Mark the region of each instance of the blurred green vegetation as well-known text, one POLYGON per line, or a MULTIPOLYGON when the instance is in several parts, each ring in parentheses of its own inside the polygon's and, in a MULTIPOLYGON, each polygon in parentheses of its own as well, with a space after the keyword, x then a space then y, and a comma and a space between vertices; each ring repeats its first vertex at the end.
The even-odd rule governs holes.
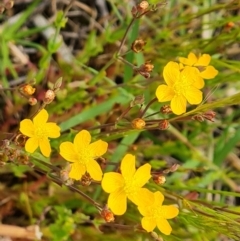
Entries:
MULTIPOLYGON (((130 204, 127 212, 124 216, 116 217, 115 223, 129 227, 123 228, 105 223, 98 210, 78 193, 59 183, 49 167, 41 163, 46 163, 58 167, 66 164, 57 152, 60 143, 67 140, 72 141, 75 133, 82 129, 89 129, 96 140, 100 138, 109 142, 109 151, 105 156, 107 161, 118 164, 126 153, 131 153, 137 156, 137 166, 149 162, 154 170, 165 170, 174 163, 180 164, 177 172, 166 174, 167 183, 158 186, 151 181, 148 186, 152 191, 160 190, 166 197, 165 204, 178 203, 180 210, 179 216, 170 222, 174 232, 168 237, 156 231, 165 241, 186 240, 239 240, 240 217, 239 202, 239 169, 239 146, 240 140, 239 117, 240 84, 239 79, 240 43, 240 1, 192 0, 148 1, 156 6, 156 10, 137 20, 129 31, 124 49, 129 49, 136 38, 143 38, 147 43, 142 53, 127 53, 125 57, 129 62, 138 66, 149 60, 155 67, 149 79, 135 73, 132 68, 116 59, 116 53, 130 21, 132 5, 127 1, 108 0, 109 14, 101 30, 92 28, 87 31, 88 35, 81 39, 81 49, 70 52, 71 62, 66 61, 59 52, 63 47, 61 41, 65 41, 63 32, 69 28, 68 22, 73 23, 70 14, 66 19, 61 8, 57 9, 54 19, 44 26, 35 26, 27 23, 37 12, 41 12, 41 1, 34 1, 23 10, 17 21, 8 21, 12 18, 6 12, 0 16, 0 84, 5 88, 11 87, 10 79, 18 79, 20 75, 9 49, 9 43, 26 48, 34 48, 37 56, 28 67, 25 77, 26 83, 35 78, 38 99, 46 88, 52 86, 59 77, 63 76, 63 83, 54 102, 47 106, 51 119, 60 125, 62 132, 61 138, 51 141, 53 152, 50 160, 36 153, 32 157, 33 167, 9 162, 0 169, 0 199, 11 197, 10 211, 3 218, 3 222, 25 226, 39 222, 44 240, 120 240, 155 240, 148 233, 138 231, 132 227, 140 223, 140 215, 134 205, 130 204), (115 123, 117 119, 127 108, 135 96, 144 95, 146 104, 155 97, 155 91, 158 85, 163 82, 162 72, 165 65, 170 61, 176 61, 179 56, 186 57, 190 51, 211 54, 211 64, 220 72, 215 79, 205 81, 204 95, 208 96, 200 106, 194 107, 180 117, 172 116, 171 126, 166 130, 131 130, 129 121, 137 117, 140 110, 136 106, 127 114, 127 118, 119 121, 116 133, 103 124, 115 123), (181 121, 181 118, 211 110, 216 112, 215 122, 199 122, 191 119, 181 121), (42 32, 51 28, 56 32, 47 40, 37 41, 42 32), (103 128, 95 128, 101 124, 103 128)), ((16 104, 14 111, 25 113, 24 118, 35 111, 36 107, 29 108, 26 100, 18 96, 16 92, 7 92, 5 98, 16 104)), ((79 189, 101 204, 106 204, 107 196, 96 183, 86 187, 78 185, 79 189)), ((147 111, 146 116, 158 112, 162 104, 154 103, 147 111)), ((163 114, 157 113, 152 119, 167 118, 163 114)), ((17 125, 6 131, 11 133, 17 130, 17 125)), ((105 170, 113 170, 116 166, 108 165, 105 170)))

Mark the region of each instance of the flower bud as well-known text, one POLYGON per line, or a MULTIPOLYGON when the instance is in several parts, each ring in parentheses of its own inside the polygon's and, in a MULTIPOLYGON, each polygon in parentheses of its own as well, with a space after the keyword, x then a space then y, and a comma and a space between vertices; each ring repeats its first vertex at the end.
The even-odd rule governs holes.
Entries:
POLYGON ((34 89, 31 85, 28 84, 26 84, 24 85, 19 88, 20 92, 24 95, 29 96, 33 95, 35 91, 35 87, 34 89))
POLYGON ((44 102, 45 104, 49 104, 54 100, 55 96, 55 95, 54 91, 49 89, 49 90, 46 91, 44 98, 44 102))
POLYGON ((164 114, 168 114, 172 113, 171 107, 168 105, 163 105, 160 110, 161 113, 164 114))
POLYGON ((28 100, 28 103, 32 106, 36 105, 37 103, 37 99, 32 97, 31 96, 28 100))
POLYGON ((140 130, 144 128, 146 124, 144 120, 140 118, 137 118, 135 119, 131 122, 132 128, 140 130))
POLYGON ((165 130, 169 127, 169 123, 168 120, 161 120, 159 123, 159 129, 161 130, 165 130))
POLYGON ((13 0, 9 0, 5 3, 5 7, 7 10, 12 8, 14 4, 14 1, 13 0))
POLYGON ((144 46, 146 45, 146 42, 141 39, 136 39, 132 44, 131 48, 133 52, 134 51, 136 53, 138 53, 142 51, 144 46))
POLYGON ((89 186, 91 184, 92 180, 91 175, 90 177, 89 173, 85 173, 82 177, 80 181, 82 186, 89 186))
POLYGON ((112 212, 108 207, 104 207, 101 211, 101 213, 100 213, 102 217, 103 217, 105 221, 109 223, 109 222, 113 222, 115 218, 114 217, 113 213, 112 212))
POLYGON ((166 177, 162 175, 154 175, 153 177, 153 181, 157 184, 161 185, 165 183, 166 181, 166 177))
POLYGON ((148 61, 139 67, 134 68, 135 72, 136 72, 140 74, 146 78, 149 78, 150 76, 150 71, 151 73, 154 67, 155 66, 151 64, 150 61, 148 61))

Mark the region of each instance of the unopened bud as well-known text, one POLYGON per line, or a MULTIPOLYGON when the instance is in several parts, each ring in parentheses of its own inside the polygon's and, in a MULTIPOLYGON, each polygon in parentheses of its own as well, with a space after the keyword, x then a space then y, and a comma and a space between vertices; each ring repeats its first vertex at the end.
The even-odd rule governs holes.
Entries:
POLYGON ((82 186, 89 186, 91 184, 92 180, 91 175, 90 177, 89 173, 85 173, 82 177, 80 181, 82 186))
POLYGON ((169 127, 169 123, 168 120, 161 120, 159 123, 159 129, 161 130, 165 130, 169 127))
POLYGON ((137 9, 138 7, 139 11, 143 11, 147 10, 148 6, 149 8, 149 3, 146 1, 142 1, 137 5, 137 9))
POLYGON ((14 4, 14 1, 10 0, 9 0, 5 3, 5 7, 7 10, 12 8, 14 4))
POLYGON ((204 119, 208 120, 212 122, 214 122, 214 119, 216 115, 216 112, 212 111, 209 111, 203 114, 204 119))
POLYGON ((146 1, 141 1, 138 5, 133 7, 131 11, 133 16, 133 17, 137 18, 142 16, 143 14, 147 12, 149 7, 149 3, 146 1))
POLYGON ((133 52, 138 53, 142 51, 144 46, 146 45, 146 42, 141 39, 138 39, 133 42, 131 47, 132 51, 135 51, 133 52))
POLYGON ((161 113, 165 114, 169 114, 172 113, 171 107, 168 105, 163 105, 160 110, 161 112, 161 113))
POLYGON ((45 104, 49 104, 54 100, 55 96, 55 94, 53 90, 47 90, 44 97, 44 102, 45 104))
POLYGON ((24 85, 19 88, 20 92, 24 95, 29 96, 33 95, 35 91, 35 87, 34 89, 31 85, 28 84, 26 84, 24 85))
POLYGON ((154 64, 153 66, 149 60, 148 62, 147 62, 144 64, 140 66, 141 71, 146 72, 152 72, 152 71, 154 67, 154 64))
POLYGON ((208 111, 208 112, 202 114, 198 114, 192 117, 193 120, 198 120, 196 121, 203 122, 205 120, 210 120, 208 121, 214 122, 214 119, 216 115, 216 113, 212 111, 208 111))
POLYGON ((107 207, 104 207, 101 211, 101 213, 100 213, 102 217, 103 217, 105 221, 109 223, 109 222, 113 222, 115 220, 113 212, 107 207))
POLYGON ((36 105, 37 103, 37 99, 32 97, 31 96, 28 100, 28 103, 32 106, 36 105))
POLYGON ((166 181, 166 177, 162 175, 154 175, 153 177, 153 181, 157 184, 161 185, 165 183, 166 181))
POLYGON ((139 130, 144 128, 146 124, 146 123, 143 119, 139 118, 134 119, 131 123, 131 126, 135 129, 139 129, 139 130))

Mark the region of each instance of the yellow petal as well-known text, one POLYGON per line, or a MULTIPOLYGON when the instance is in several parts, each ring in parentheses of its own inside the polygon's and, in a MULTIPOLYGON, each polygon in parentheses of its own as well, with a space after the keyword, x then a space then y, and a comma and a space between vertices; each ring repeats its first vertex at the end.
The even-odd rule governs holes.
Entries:
POLYGON ((20 129, 19 129, 21 133, 29 137, 33 137, 34 135, 34 127, 33 122, 29 119, 25 119, 21 121, 20 124, 20 129))
POLYGON ((180 115, 186 112, 186 108, 187 102, 185 97, 181 95, 176 95, 171 101, 171 108, 174 114, 179 115, 180 115))
POLYGON ((144 166, 139 167, 135 173, 133 179, 134 177, 134 182, 137 187, 141 187, 146 184, 151 177, 151 165, 147 163, 147 164, 142 165, 144 166))
POLYGON ((158 191, 154 193, 154 204, 157 208, 158 207, 162 206, 162 204, 164 200, 164 195, 160 192, 158 191))
POLYGON ((191 52, 191 53, 188 54, 188 58, 180 57, 179 58, 179 62, 183 64, 188 66, 192 66, 197 62, 197 58, 195 54, 191 52))
POLYGON ((172 205, 163 205, 161 208, 163 215, 164 213, 163 217, 167 219, 171 219, 175 217, 179 214, 179 209, 176 207, 172 205))
POLYGON ((48 119, 48 112, 44 109, 42 109, 33 119, 34 126, 35 125, 41 125, 46 123, 48 119))
POLYGON ((169 101, 173 98, 175 94, 173 88, 166 85, 159 85, 156 91, 156 96, 159 102, 164 102, 169 101))
POLYGON ((108 143, 104 141, 100 140, 97 141, 92 143, 91 143, 88 148, 89 148, 89 152, 91 152, 92 157, 95 158, 99 157, 106 153, 108 147, 108 143))
POLYGON ((185 95, 185 97, 190 104, 192 105, 196 105, 201 103, 202 99, 202 91, 199 90, 194 87, 190 87, 186 90, 185 95))
POLYGON ((166 219, 161 218, 157 218, 157 226, 160 231, 164 234, 166 235, 170 235, 170 234, 172 231, 172 229, 169 223, 166 219))
POLYGON ((175 82, 179 80, 180 72, 179 68, 179 64, 175 62, 171 61, 164 67, 163 71, 163 75, 164 79, 168 86, 172 87, 173 86, 175 82))
POLYGON ((127 208, 127 198, 126 193, 122 190, 124 189, 120 189, 110 194, 108 200, 108 206, 115 215, 122 215, 126 212, 127 208))
POLYGON ((144 212, 139 212, 144 216, 150 216, 150 213, 146 213, 151 211, 145 209, 147 208, 153 204, 154 197, 153 193, 146 188, 138 188, 140 189, 133 194, 128 195, 129 200, 130 200, 135 204, 142 207, 142 209, 140 209, 144 212))
POLYGON ((212 66, 207 66, 205 70, 201 72, 200 73, 201 77, 205 79, 210 79, 215 78, 218 73, 218 71, 212 66))
POLYGON ((194 65, 197 61, 198 59, 196 55, 194 53, 190 52, 188 55, 188 62, 189 64, 187 65, 191 66, 194 65))
POLYGON ((144 229, 148 232, 152 232, 156 226, 156 220, 152 217, 143 217, 141 221, 141 224, 143 228, 144 229))
POLYGON ((76 163, 71 164, 71 170, 69 174, 69 177, 76 180, 80 180, 83 175, 84 173, 85 175, 86 169, 85 165, 79 164, 81 163, 76 162, 76 163))
POLYGON ((202 79, 200 71, 195 67, 186 66, 182 71, 181 74, 181 81, 184 82, 185 82, 186 88, 184 89, 187 89, 189 85, 192 85, 199 89, 203 88, 205 83, 204 84, 204 80, 202 79))
POLYGON ((78 148, 84 149, 85 148, 89 146, 87 145, 89 145, 91 141, 91 137, 90 133, 87 130, 83 130, 81 131, 75 136, 74 141, 74 145, 78 148))
POLYGON ((25 150, 30 153, 36 152, 35 151, 38 147, 39 146, 38 142, 38 138, 36 138, 32 137, 28 139, 25 145, 25 150))
POLYGON ((77 162, 78 160, 78 156, 75 150, 75 147, 73 143, 69 142, 63 142, 62 144, 61 142, 60 149, 60 155, 66 160, 70 162, 77 162))
POLYGON ((132 178, 135 173, 136 170, 135 165, 135 156, 130 154, 126 154, 123 158, 121 162, 121 172, 124 179, 127 179, 132 178))
POLYGON ((49 157, 51 152, 51 148, 48 138, 41 138, 43 139, 39 140, 39 145, 41 153, 46 157, 49 157))
POLYGON ((60 135, 60 127, 56 125, 58 124, 50 122, 48 123, 46 123, 45 128, 48 134, 48 137, 53 138, 58 138, 60 135))
POLYGON ((123 187, 124 185, 124 180, 121 174, 120 173, 110 172, 109 173, 105 173, 102 180, 101 184, 104 191, 108 193, 114 192, 118 189, 123 187))
POLYGON ((207 54, 204 54, 200 56, 198 60, 194 65, 195 66, 208 66, 211 60, 211 56, 207 54))
POLYGON ((87 171, 90 175, 93 180, 100 181, 102 180, 102 174, 103 176, 102 169, 101 170, 100 166, 96 161, 92 159, 93 160, 89 160, 86 166, 87 171))

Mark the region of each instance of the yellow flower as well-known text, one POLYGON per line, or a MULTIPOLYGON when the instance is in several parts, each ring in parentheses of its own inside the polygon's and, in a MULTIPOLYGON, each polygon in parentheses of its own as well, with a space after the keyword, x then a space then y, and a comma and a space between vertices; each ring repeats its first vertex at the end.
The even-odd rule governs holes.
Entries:
POLYGON ((30 153, 33 153, 40 146, 40 150, 44 156, 49 157, 51 152, 51 148, 48 137, 49 138, 56 138, 60 136, 60 127, 58 127, 56 123, 50 122, 47 123, 48 117, 48 112, 44 109, 42 109, 33 119, 33 121, 29 119, 25 119, 20 122, 20 132, 26 136, 30 137, 27 141, 25 145, 25 150, 30 153))
POLYGON ((163 76, 165 81, 168 85, 161 85, 157 87, 156 94, 159 102, 171 101, 170 105, 173 113, 179 115, 186 112, 187 101, 192 105, 199 104, 202 100, 202 93, 199 89, 203 88, 204 84, 203 79, 199 75, 199 71, 195 68, 187 66, 181 71, 181 67, 178 63, 170 61, 164 68, 163 72, 163 76))
POLYGON ((91 178, 97 181, 101 181, 102 177, 102 171, 100 166, 95 159, 103 155, 107 151, 108 143, 101 140, 99 140, 90 144, 91 140, 91 134, 86 130, 81 130, 75 137, 73 142, 65 142, 61 143, 60 148, 60 155, 65 159, 70 162, 71 168, 69 175, 69 177, 76 180, 80 180, 81 178, 86 172, 90 174, 91 178))
POLYGON ((126 154, 122 160, 120 168, 122 174, 113 172, 105 173, 103 177, 102 183, 102 187, 105 192, 110 193, 108 200, 108 206, 115 215, 121 215, 125 213, 127 208, 127 198, 137 205, 141 202, 142 197, 144 197, 147 189, 141 187, 147 183, 147 182, 151 177, 151 168, 150 164, 146 164, 142 166, 136 170, 135 165, 135 156, 130 154, 126 154))
POLYGON ((200 55, 198 58, 193 52, 189 53, 188 58, 180 57, 179 59, 180 63, 184 64, 184 65, 196 67, 199 71, 201 77, 205 79, 211 79, 215 77, 218 73, 218 72, 213 66, 209 65, 209 64, 211 60, 211 56, 207 54, 200 55))
POLYGON ((141 221, 142 227, 148 232, 150 232, 154 230, 157 225, 158 228, 163 234, 168 235, 171 233, 172 229, 167 219, 171 219, 177 216, 179 212, 178 208, 172 205, 162 205, 164 198, 163 194, 162 193, 158 191, 154 193, 148 191, 148 199, 145 199, 145 204, 143 205, 139 205, 138 207, 139 211, 143 216, 142 220, 141 221))

